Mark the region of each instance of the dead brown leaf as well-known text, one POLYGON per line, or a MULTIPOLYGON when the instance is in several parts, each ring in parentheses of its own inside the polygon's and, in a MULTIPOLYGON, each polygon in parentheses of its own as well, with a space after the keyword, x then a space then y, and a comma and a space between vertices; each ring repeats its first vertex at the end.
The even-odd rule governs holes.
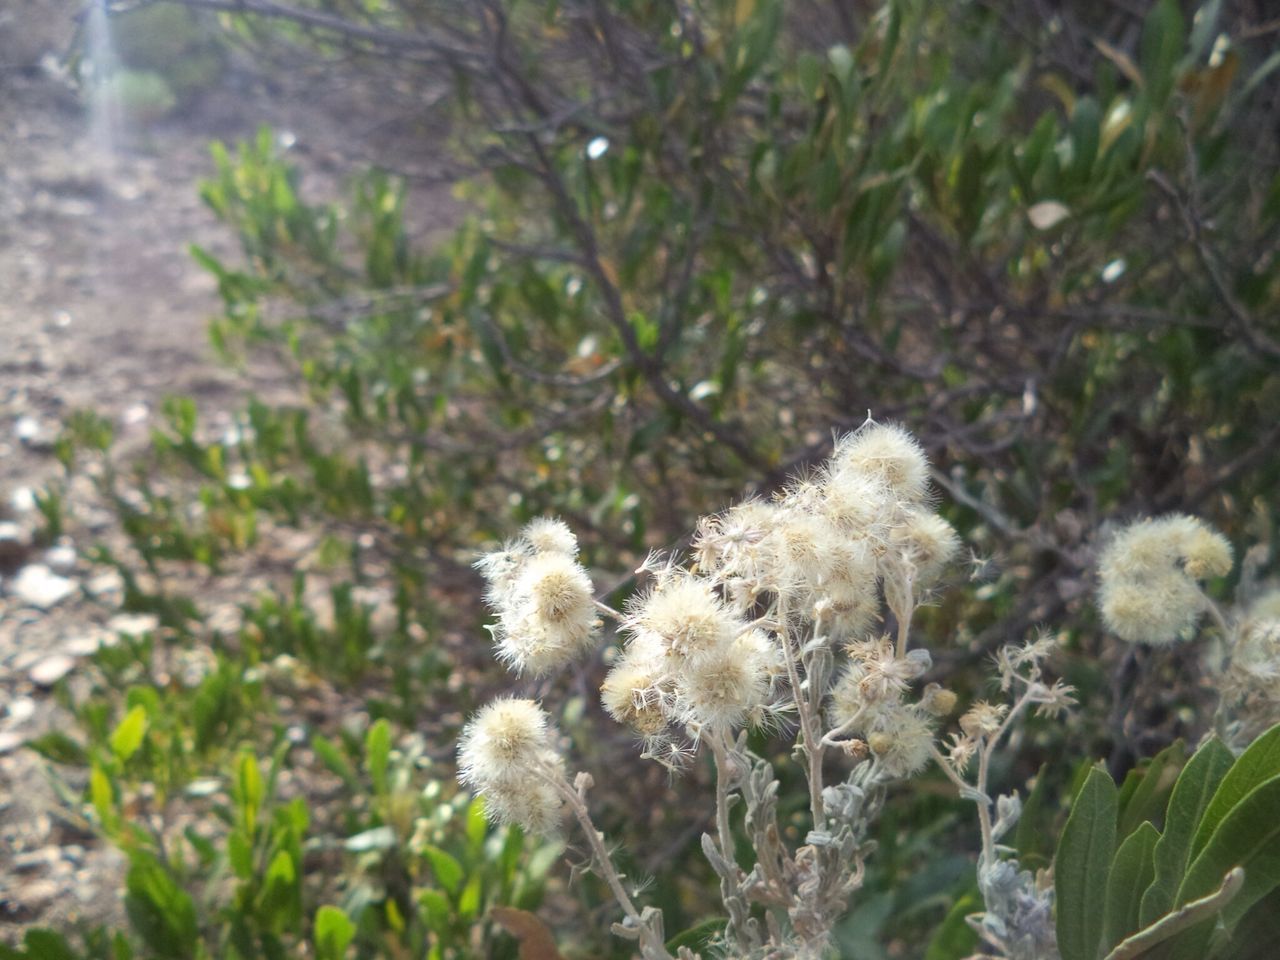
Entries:
POLYGON ((491 911, 492 918, 519 942, 519 960, 564 960, 548 927, 533 913, 515 908, 507 907, 494 907, 491 911))

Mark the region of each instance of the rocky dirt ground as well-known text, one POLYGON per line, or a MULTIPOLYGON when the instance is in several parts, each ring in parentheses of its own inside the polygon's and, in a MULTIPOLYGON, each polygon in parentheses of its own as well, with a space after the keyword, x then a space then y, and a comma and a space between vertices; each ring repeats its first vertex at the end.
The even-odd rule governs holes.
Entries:
MULTIPOLYGON (((150 624, 111 613, 121 586, 113 575, 93 570, 77 552, 108 528, 109 518, 83 508, 74 538, 37 546, 37 493, 60 472, 52 448, 62 418, 75 409, 90 408, 112 420, 125 449, 144 442, 166 394, 193 395, 215 426, 229 418, 244 390, 270 388, 270 371, 259 371, 253 383, 216 365, 206 344, 205 323, 217 307, 214 283, 185 253, 192 241, 221 254, 233 251, 234 241, 197 199, 196 182, 211 172, 207 142, 247 136, 263 123, 288 131, 309 192, 332 195, 337 190, 352 134, 351 92, 338 89, 285 91, 280 82, 242 71, 149 128, 124 131, 113 157, 104 158, 94 145, 84 102, 60 64, 73 43, 77 5, 73 0, 17 0, 0 11, 0 942, 15 941, 25 926, 109 922, 119 915, 120 858, 64 813, 43 760, 21 744, 66 721, 55 691, 76 688, 78 662, 121 631, 138 632, 150 624)), ((68 498, 88 504, 87 492, 73 485, 68 498)))

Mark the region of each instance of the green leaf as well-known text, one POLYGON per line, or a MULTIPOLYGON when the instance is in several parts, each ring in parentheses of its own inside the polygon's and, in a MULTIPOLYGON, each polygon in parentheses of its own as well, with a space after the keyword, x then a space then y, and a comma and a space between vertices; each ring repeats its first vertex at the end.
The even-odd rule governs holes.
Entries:
POLYGON ((479 913, 482 897, 482 875, 477 872, 471 876, 459 899, 458 906, 458 914, 465 920, 471 919, 479 913))
POLYGON ((1231 809, 1260 784, 1280 774, 1280 724, 1269 730, 1250 745, 1226 773, 1207 807, 1196 831, 1190 857, 1195 858, 1204 848, 1210 837, 1231 809))
POLYGON ((110 737, 110 746, 113 752, 122 763, 126 761, 141 747, 148 725, 147 710, 140 704, 130 710, 117 726, 110 737))
POLYGON ((1160 0, 1152 8, 1145 21, 1140 46, 1140 65, 1144 79, 1155 103, 1161 103, 1172 89, 1175 79, 1174 72, 1184 50, 1185 22, 1178 0, 1160 0))
POLYGON ((25 956, 31 960, 79 960, 78 956, 61 935, 53 930, 39 928, 28 930, 24 936, 23 945, 26 952, 25 956))
POLYGON ((428 927, 440 936, 448 932, 451 913, 451 907, 445 894, 432 888, 427 888, 418 892, 418 901, 425 913, 428 927))
POLYGON ((1159 753, 1140 771, 1131 771, 1120 791, 1118 837, 1127 838, 1143 821, 1151 821, 1153 825, 1163 822, 1163 817, 1169 797, 1178 777, 1178 771, 1185 758, 1185 743, 1179 739, 1159 753))
POLYGON ((1154 872, 1154 852, 1160 835, 1152 823, 1145 821, 1120 844, 1112 863, 1108 877, 1104 918, 1104 947, 1109 949, 1140 928, 1140 912, 1144 892, 1151 882, 1154 872))
POLYGON ((391 732, 389 722, 384 718, 373 724, 368 733, 366 740, 366 767, 377 795, 385 795, 388 791, 387 770, 391 744, 391 732))
POLYGON ((136 851, 132 857, 133 864, 127 875, 125 905, 131 924, 150 949, 161 956, 184 960, 195 955, 198 932, 194 902, 188 894, 177 886, 164 867, 151 855, 136 851))
POLYGON ((315 734, 312 739, 311 746, 316 755, 329 770, 342 779, 347 786, 354 789, 356 785, 355 774, 340 748, 331 741, 320 734, 315 734))
POLYGON ((66 765, 85 765, 89 759, 85 748, 66 734, 59 731, 52 731, 26 742, 27 746, 53 762, 66 765))
POLYGON ((1025 866, 1030 866, 1029 860, 1038 859, 1047 864, 1050 850, 1047 844, 1048 832, 1041 820, 1047 788, 1046 765, 1042 765, 1036 775, 1034 784, 1027 797, 1017 824, 1014 843, 1020 861, 1025 866))
POLYGON ((1276 943, 1280 943, 1280 889, 1277 889, 1254 905, 1231 933, 1229 941, 1224 951, 1220 951, 1215 955, 1232 960, 1275 960, 1276 943))
POLYGON ((240 809, 242 821, 247 833, 252 836, 256 826, 258 812, 260 808, 263 794, 263 786, 256 758, 250 753, 243 753, 238 757, 235 797, 240 809))
POLYGON ((1177 891, 1192 855, 1191 843, 1206 809, 1232 763, 1233 754, 1215 737, 1205 743, 1187 763, 1174 787, 1167 809, 1164 830, 1154 852, 1154 876, 1142 899, 1140 915, 1140 926, 1149 925, 1172 909, 1177 891))
POLYGON ((983 905, 980 895, 970 891, 957 900, 931 939, 924 955, 924 960, 960 960, 971 955, 978 944, 978 936, 966 920, 969 915, 982 911, 983 905))
POLYGON ((723 931, 727 922, 727 917, 716 916, 705 919, 671 938, 665 945, 668 952, 674 955, 680 947, 687 947, 695 953, 705 952, 709 946, 723 931))
POLYGON ((469 844, 475 850, 479 850, 483 844, 488 831, 488 823, 485 813, 484 800, 477 796, 468 806, 466 813, 466 832, 469 844))
POLYGON ((1256 787, 1223 818, 1203 850, 1195 859, 1177 893, 1176 906, 1204 896, 1217 888, 1228 871, 1238 866, 1245 870, 1243 890, 1222 910, 1222 919, 1229 930, 1250 907, 1280 885, 1280 802, 1280 775, 1256 787))
POLYGON ((313 940, 315 944, 317 960, 341 960, 356 931, 355 926, 342 910, 334 906, 326 905, 320 907, 315 916, 313 940))
POLYGON ((1055 893, 1057 904, 1056 927, 1059 947, 1063 960, 1096 960, 1102 939, 1107 889, 1101 878, 1105 877, 1114 855, 1117 817, 1117 790, 1109 775, 1102 768, 1094 767, 1075 801, 1059 842, 1055 859, 1055 893))
POLYGON ((456 893, 464 875, 464 869, 457 859, 445 851, 433 845, 427 845, 423 851, 431 864, 434 875, 439 884, 450 894, 456 893))

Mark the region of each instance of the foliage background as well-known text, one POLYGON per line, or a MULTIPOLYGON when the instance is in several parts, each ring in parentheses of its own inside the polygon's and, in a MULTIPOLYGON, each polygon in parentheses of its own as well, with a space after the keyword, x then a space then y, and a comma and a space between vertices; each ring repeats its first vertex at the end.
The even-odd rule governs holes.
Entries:
MULTIPOLYGON (((81 730, 35 744, 55 762, 88 768, 88 820, 129 853, 129 934, 88 936, 90 954, 281 956, 300 942, 337 957, 352 938, 360 955, 512 955, 513 943, 482 917, 494 903, 543 907, 567 954, 604 956, 607 904, 589 880, 572 886, 517 835, 489 835, 449 778, 452 737, 464 712, 509 681, 489 670, 470 559, 533 515, 558 513, 576 529, 615 600, 649 548, 680 547, 698 514, 777 488, 870 414, 906 423, 929 447, 944 508, 976 552, 940 594, 925 623, 939 678, 979 694, 986 652, 1044 622, 1069 638, 1065 672, 1086 705, 1070 729, 1031 727, 1002 782, 1018 786, 1069 743, 1072 758, 1105 756, 1116 778, 1176 739, 1204 732, 1194 653, 1123 652, 1102 637, 1087 602, 1093 537, 1113 519, 1177 509, 1205 514, 1240 544, 1273 542, 1277 415, 1280 54, 1259 5, 1204 4, 801 3, 310 3, 283 17, 275 4, 188 0, 217 21, 219 57, 238 47, 306 69, 345 70, 400 111, 410 142, 443 158, 466 213, 440 243, 421 244, 409 215, 418 171, 410 164, 358 173, 342 206, 312 202, 269 131, 241 146, 216 146, 204 202, 239 238, 240 256, 191 252, 217 279, 224 310, 210 330, 229 363, 274 371, 298 389, 290 403, 250 400, 232 436, 212 436, 192 401, 176 397, 144 457, 113 458, 111 426, 88 412, 71 418, 59 450, 69 475, 91 475, 130 544, 95 555, 125 577, 125 609, 159 615, 160 630, 98 655, 95 689, 74 703, 81 730), (315 533, 317 549, 273 594, 245 599, 239 624, 212 629, 196 597, 165 588, 167 570, 199 568, 222 578, 292 528, 315 533), (174 678, 173 657, 202 659, 190 682, 174 678), (346 709, 368 711, 364 730, 342 724, 346 709)), ((973 883, 966 810, 929 779, 888 808, 876 875, 848 921, 843 950, 861 956, 918 955, 973 883)), ((682 930, 708 915, 707 872, 697 859, 696 783, 674 785, 637 763, 602 814, 621 838, 671 837, 634 867, 682 930)), ((598 662, 529 691, 559 703, 588 770, 632 752, 623 732, 599 735, 598 662)), ((1043 824, 1055 824, 1074 769, 1050 764, 1043 824)), ((64 524, 56 486, 43 500, 51 536, 64 524)), ((160 5, 121 15, 121 21, 179 9, 160 5)))

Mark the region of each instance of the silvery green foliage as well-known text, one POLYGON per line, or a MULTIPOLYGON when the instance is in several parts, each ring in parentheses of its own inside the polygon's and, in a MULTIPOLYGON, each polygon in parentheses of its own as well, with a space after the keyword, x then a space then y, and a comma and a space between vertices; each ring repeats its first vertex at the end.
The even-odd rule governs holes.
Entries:
POLYGON ((1057 949, 1053 913, 1053 890, 1051 886, 1041 884, 1030 871, 1020 869, 1016 859, 1007 859, 980 866, 978 873, 978 884, 986 908, 985 912, 972 920, 972 925, 986 944, 997 952, 995 956, 1012 960, 1055 960, 1060 956, 1057 949))

